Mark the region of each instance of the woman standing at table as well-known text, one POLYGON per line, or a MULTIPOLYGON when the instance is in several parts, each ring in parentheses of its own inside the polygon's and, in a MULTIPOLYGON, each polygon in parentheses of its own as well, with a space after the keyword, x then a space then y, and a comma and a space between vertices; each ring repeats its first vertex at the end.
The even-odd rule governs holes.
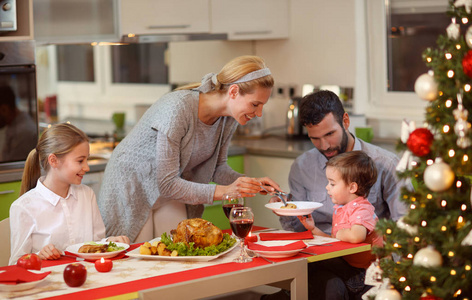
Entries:
POLYGON ((186 86, 165 95, 150 107, 133 129, 115 149, 107 165, 99 197, 99 205, 108 233, 118 233, 129 236, 132 241, 139 242, 149 240, 175 228, 180 221, 187 218, 200 217, 203 212, 203 204, 210 204, 215 200, 221 200, 224 193, 239 192, 244 197, 251 197, 261 191, 260 184, 269 185, 271 190, 281 190, 274 181, 268 178, 249 178, 232 170, 227 164, 227 153, 231 138, 238 124, 244 125, 253 118, 262 116, 262 106, 268 102, 274 82, 269 69, 265 65, 262 59, 256 56, 240 56, 227 63, 218 74, 211 73, 204 76, 201 83, 186 86), (209 184, 213 180, 217 185, 209 184))

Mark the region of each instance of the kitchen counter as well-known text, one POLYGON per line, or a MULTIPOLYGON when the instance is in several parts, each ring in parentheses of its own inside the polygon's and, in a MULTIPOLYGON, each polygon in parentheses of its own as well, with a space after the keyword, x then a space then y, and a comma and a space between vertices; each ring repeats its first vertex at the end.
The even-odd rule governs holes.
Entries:
MULTIPOLYGON (((299 139, 288 139, 283 136, 269 136, 271 137, 261 138, 239 137, 233 138, 231 145, 234 146, 244 147, 247 154, 276 157, 287 158, 295 158, 314 147, 308 137, 299 139)), ((373 144, 378 146, 391 152, 396 153, 395 148, 396 144, 396 140, 379 139, 377 140, 373 140, 373 144)))
MULTIPOLYGON (((295 158, 314 147, 310 140, 308 138, 300 139, 287 139, 283 136, 270 136, 265 138, 234 137, 231 143, 228 154, 230 156, 247 154, 273 157, 288 158, 295 158)), ((0 172, 0 183, 16 181, 20 181, 22 176, 22 169, 17 169, 0 172)), ((89 161, 90 172, 99 172, 104 171, 108 159, 93 159, 89 161)), ((392 140, 374 140, 373 144, 377 145, 396 154, 395 145, 396 141, 392 140)))

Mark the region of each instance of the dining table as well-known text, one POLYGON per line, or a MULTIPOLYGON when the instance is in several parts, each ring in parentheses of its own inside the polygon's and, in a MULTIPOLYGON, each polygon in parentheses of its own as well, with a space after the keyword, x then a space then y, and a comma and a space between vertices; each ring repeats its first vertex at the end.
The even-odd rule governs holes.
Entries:
MULTIPOLYGON (((236 263, 232 261, 239 255, 240 247, 236 247, 224 255, 208 261, 162 260, 158 258, 146 259, 131 256, 130 252, 139 247, 142 243, 132 244, 126 251, 112 259, 113 267, 111 271, 103 273, 96 270, 94 266, 94 261, 79 261, 73 256, 63 256, 57 260, 43 260, 41 272, 51 272, 44 280, 32 288, 21 291, 0 291, 0 299, 114 299, 118 300, 133 299, 199 299, 232 293, 264 285, 269 285, 291 290, 291 299, 308 300, 307 285, 307 263, 343 256, 370 250, 371 246, 365 243, 353 244, 333 239, 327 240, 320 240, 316 237, 309 241, 305 241, 307 247, 295 255, 287 257, 270 257, 269 261, 256 255, 250 263, 236 263), (63 273, 66 266, 76 262, 83 264, 87 269, 87 280, 81 287, 68 287, 64 281, 63 273)), ((254 226, 251 234, 272 230, 262 227, 254 226)), ((7 270, 13 266, 0 267, 0 271, 7 270)))

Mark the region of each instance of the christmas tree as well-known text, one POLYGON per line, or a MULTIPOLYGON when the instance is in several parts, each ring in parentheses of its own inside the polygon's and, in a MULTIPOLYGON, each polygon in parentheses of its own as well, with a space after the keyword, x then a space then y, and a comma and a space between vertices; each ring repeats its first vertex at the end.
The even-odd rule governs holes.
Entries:
POLYGON ((415 124, 405 121, 402 130, 402 135, 397 147, 399 151, 403 151, 403 156, 397 169, 399 178, 411 182, 414 188, 405 187, 402 191, 402 200, 409 208, 408 213, 397 222, 390 220, 380 220, 376 228, 384 235, 385 243, 384 248, 374 248, 374 253, 378 255, 382 279, 388 279, 392 289, 388 291, 393 297, 381 297, 379 291, 377 298, 385 299, 472 299, 472 217, 471 196, 472 152, 471 144, 472 132, 469 113, 472 107, 472 26, 467 23, 472 23, 472 0, 450 0, 447 13, 451 18, 451 23, 438 38, 436 47, 426 49, 423 54, 423 59, 430 71, 420 76, 415 83, 415 91, 419 98, 428 101, 425 116, 425 125, 417 129, 415 124))

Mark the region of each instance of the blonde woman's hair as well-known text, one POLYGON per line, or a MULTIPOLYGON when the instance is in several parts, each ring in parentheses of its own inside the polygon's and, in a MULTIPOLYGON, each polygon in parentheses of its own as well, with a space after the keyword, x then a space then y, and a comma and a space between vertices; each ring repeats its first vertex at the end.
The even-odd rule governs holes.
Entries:
MULTIPOLYGON (((217 81, 214 85, 214 89, 209 93, 226 93, 231 84, 249 73, 266 68, 266 66, 262 58, 255 56, 246 55, 248 56, 243 56, 237 57, 227 63, 216 76, 217 81)), ((239 93, 242 95, 253 92, 257 87, 268 88, 272 88, 274 85, 274 80, 271 74, 263 77, 245 82, 240 83, 236 83, 239 87, 239 93)), ((187 90, 197 88, 202 84, 200 83, 195 83, 177 88, 176 90, 187 90)))
POLYGON ((49 154, 53 154, 57 157, 60 158, 73 150, 78 145, 84 142, 88 142, 89 139, 85 133, 73 125, 66 123, 59 123, 52 126, 44 131, 41 136, 35 149, 31 150, 26 160, 21 185, 20 196, 36 186, 37 181, 41 175, 41 168, 47 173, 50 167, 48 161, 49 154))

